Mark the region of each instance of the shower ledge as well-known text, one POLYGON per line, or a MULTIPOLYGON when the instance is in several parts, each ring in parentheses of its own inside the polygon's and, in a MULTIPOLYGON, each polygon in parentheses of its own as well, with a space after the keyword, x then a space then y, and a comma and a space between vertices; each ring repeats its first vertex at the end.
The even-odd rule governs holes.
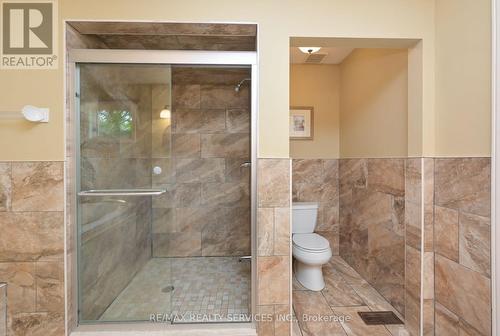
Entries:
POLYGON ((198 324, 180 325, 158 324, 130 323, 124 324, 88 325, 81 325, 71 332, 70 336, 165 336, 212 336, 257 336, 255 326, 251 323, 225 324, 210 324, 202 325, 198 324))

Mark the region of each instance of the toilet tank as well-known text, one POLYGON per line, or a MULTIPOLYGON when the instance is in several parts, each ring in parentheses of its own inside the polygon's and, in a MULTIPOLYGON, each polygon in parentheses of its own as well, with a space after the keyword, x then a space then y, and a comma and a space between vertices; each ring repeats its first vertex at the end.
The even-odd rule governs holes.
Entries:
POLYGON ((318 209, 318 203, 314 202, 294 202, 292 205, 292 233, 313 233, 315 229, 317 221, 318 209))

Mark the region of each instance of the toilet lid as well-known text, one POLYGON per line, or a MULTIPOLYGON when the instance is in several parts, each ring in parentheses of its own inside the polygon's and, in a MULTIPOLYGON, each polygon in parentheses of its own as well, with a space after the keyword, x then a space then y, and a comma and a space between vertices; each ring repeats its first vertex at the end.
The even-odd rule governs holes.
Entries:
POLYGON ((329 248, 329 241, 320 235, 313 233, 308 233, 306 234, 294 234, 292 238, 293 243, 297 246, 304 249, 317 251, 320 250, 325 250, 329 248))

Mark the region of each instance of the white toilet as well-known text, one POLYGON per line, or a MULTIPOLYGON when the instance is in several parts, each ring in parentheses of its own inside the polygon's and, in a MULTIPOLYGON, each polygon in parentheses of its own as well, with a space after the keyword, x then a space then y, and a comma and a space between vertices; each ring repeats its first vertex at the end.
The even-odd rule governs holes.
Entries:
POLYGON ((295 274, 296 278, 305 288, 315 291, 319 291, 323 289, 325 285, 322 270, 322 265, 328 262, 332 255, 329 240, 314 232, 317 223, 318 203, 310 202, 294 202, 292 208, 292 253, 295 260, 295 274))

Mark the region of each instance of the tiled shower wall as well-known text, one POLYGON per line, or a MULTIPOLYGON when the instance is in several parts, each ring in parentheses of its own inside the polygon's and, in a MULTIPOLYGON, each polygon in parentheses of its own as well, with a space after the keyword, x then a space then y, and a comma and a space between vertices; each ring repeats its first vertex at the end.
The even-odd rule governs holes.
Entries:
POLYGON ((63 162, 0 162, 0 281, 8 284, 8 304, 7 308, 8 322, 8 335, 64 335, 64 221, 63 162))
POLYGON ((400 313, 404 316, 405 278, 405 232, 404 228, 405 204, 405 159, 341 159, 339 165, 340 215, 340 255, 365 279, 387 299, 400 313))
POLYGON ((155 163, 170 171, 160 180, 153 180, 153 185, 167 188, 167 193, 155 199, 153 203, 153 256, 158 257, 189 256, 237 256, 250 254, 250 167, 240 167, 245 162, 250 160, 250 93, 248 81, 242 85, 239 93, 234 90, 236 83, 250 76, 248 69, 236 69, 173 67, 172 72, 172 87, 173 117, 171 157, 162 159, 155 159, 155 163))
POLYGON ((316 231, 329 240, 332 251, 334 255, 339 255, 339 181, 338 170, 339 160, 335 159, 294 159, 292 162, 292 198, 294 202, 318 202, 319 206, 316 231))

